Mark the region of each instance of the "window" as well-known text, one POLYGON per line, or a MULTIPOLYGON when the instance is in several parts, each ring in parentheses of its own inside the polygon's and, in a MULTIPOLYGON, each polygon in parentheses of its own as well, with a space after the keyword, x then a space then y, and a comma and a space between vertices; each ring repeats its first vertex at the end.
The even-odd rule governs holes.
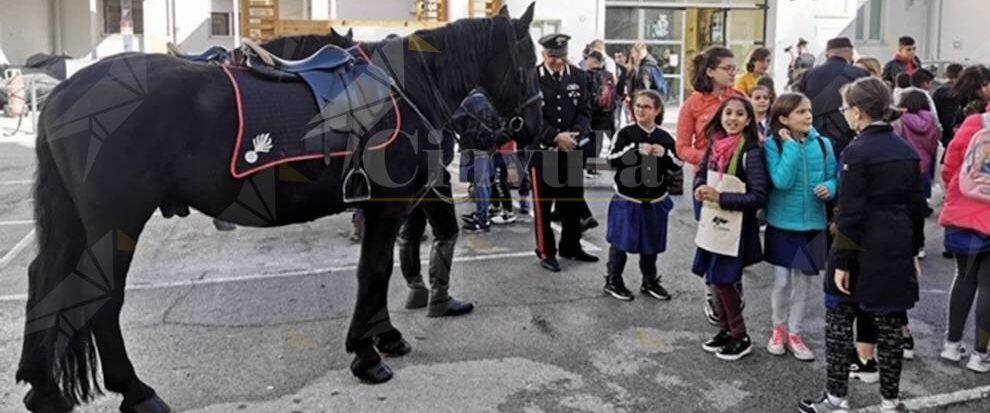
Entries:
MULTIPOLYGON (((122 0, 103 0, 103 12, 104 34, 117 34, 121 33, 120 23, 121 19, 121 6, 122 0)), ((131 0, 131 19, 133 27, 133 34, 143 34, 143 0, 131 0)))
POLYGON ((211 12, 211 36, 217 37, 230 36, 231 34, 231 14, 224 12, 211 12))
POLYGON ((882 41, 882 32, 884 0, 867 0, 857 11, 855 26, 855 36, 857 41, 864 42, 878 42, 882 41))

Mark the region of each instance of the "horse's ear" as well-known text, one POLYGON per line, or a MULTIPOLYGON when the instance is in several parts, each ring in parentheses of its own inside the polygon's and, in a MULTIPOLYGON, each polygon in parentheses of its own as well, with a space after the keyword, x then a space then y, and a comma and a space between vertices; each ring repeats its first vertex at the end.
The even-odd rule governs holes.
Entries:
POLYGON ((349 28, 346 35, 347 39, 353 41, 354 36, 353 29, 354 28, 349 28))
POLYGON ((535 1, 528 6, 525 12, 520 18, 521 21, 524 22, 526 27, 529 27, 533 21, 535 5, 535 1))
POLYGON ((510 16, 507 4, 503 4, 501 8, 499 10, 497 14, 497 16, 501 17, 510 18, 510 16))

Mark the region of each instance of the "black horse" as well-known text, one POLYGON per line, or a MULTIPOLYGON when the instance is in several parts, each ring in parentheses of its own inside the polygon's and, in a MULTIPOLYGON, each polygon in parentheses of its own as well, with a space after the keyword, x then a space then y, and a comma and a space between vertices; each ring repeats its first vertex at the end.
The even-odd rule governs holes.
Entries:
MULTIPOLYGON (((352 161, 345 158, 303 161, 257 173, 246 179, 234 179, 229 168, 238 116, 228 80, 219 66, 193 63, 165 55, 125 54, 106 59, 77 73, 55 90, 42 111, 37 144, 38 168, 34 196, 39 252, 28 268, 29 284, 24 342, 16 379, 32 386, 24 399, 27 409, 37 412, 65 412, 101 393, 96 366, 101 361, 105 388, 123 395, 122 412, 166 412, 170 410, 152 388, 139 380, 125 349, 119 318, 124 299, 126 276, 144 226, 158 208, 175 211, 190 207, 209 215, 246 226, 278 226, 306 222, 347 209, 341 188, 352 161), (224 214, 236 206, 254 214, 224 214)), ((386 300, 397 232, 407 210, 431 183, 429 172, 435 165, 436 130, 449 126, 450 111, 475 87, 485 87, 503 118, 511 118, 519 136, 532 136, 542 127, 535 73, 535 54, 529 32, 533 11, 532 4, 520 19, 510 19, 505 8, 495 18, 459 20, 441 28, 416 32, 413 36, 363 45, 364 50, 395 79, 402 122, 401 137, 364 165, 380 178, 371 180, 372 200, 360 204, 368 220, 357 271, 358 285, 356 305, 346 339, 346 350, 356 354, 350 370, 362 381, 380 384, 393 376, 376 350, 401 341, 403 335, 390 323, 386 300)), ((394 119, 383 119, 381 130, 395 124, 394 119)))

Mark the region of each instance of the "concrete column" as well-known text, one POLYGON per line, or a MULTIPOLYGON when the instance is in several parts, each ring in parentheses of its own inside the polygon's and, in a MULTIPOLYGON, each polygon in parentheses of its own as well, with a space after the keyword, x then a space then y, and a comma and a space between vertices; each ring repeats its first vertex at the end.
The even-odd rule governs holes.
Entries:
POLYGON ((331 4, 330 0, 312 0, 311 11, 312 14, 311 17, 312 20, 329 20, 331 15, 331 4))

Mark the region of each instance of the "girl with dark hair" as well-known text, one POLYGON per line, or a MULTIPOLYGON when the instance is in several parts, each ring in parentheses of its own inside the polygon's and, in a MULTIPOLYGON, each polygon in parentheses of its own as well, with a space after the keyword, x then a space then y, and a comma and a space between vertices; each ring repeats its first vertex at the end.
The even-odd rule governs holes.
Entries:
MULTIPOLYGON (((736 67, 733 54, 729 49, 719 46, 712 46, 693 58, 692 62, 693 72, 691 78, 691 84, 694 90, 681 106, 678 119, 676 135, 676 150, 678 158, 692 165, 696 173, 704 173, 705 169, 701 164, 711 140, 706 129, 716 116, 719 106, 731 97, 744 97, 744 95, 733 87, 736 67)), ((706 291, 707 295, 703 309, 708 322, 714 325, 719 325, 719 317, 716 304, 711 291, 706 291)), ((694 202, 695 219, 698 219, 701 207, 700 202, 694 202)))
POLYGON ((892 106, 891 90, 878 78, 861 78, 843 88, 841 110, 847 123, 860 134, 844 149, 841 155, 836 217, 836 240, 832 248, 828 272, 835 273, 825 279, 827 389, 818 399, 802 401, 800 409, 804 412, 848 411, 849 354, 853 351, 853 323, 858 318, 871 318, 875 323, 880 374, 881 411, 907 411, 899 399, 899 385, 903 354, 902 324, 907 312, 919 300, 917 251, 924 245, 924 223, 925 203, 921 188, 920 156, 906 141, 894 133, 890 123, 899 116, 892 106))
POLYGON ((737 77, 734 85, 736 89, 743 93, 748 95, 757 85, 759 79, 766 75, 771 63, 771 53, 770 49, 763 47, 758 47, 752 51, 745 66, 746 72, 737 77))
POLYGON ((682 173, 679 161, 674 154, 674 141, 670 134, 660 128, 663 117, 663 97, 655 90, 641 90, 634 95, 633 104, 636 123, 625 127, 617 133, 608 157, 609 164, 615 169, 614 186, 616 193, 609 204, 607 238, 610 245, 606 281, 603 292, 617 299, 627 301, 633 299, 632 293, 625 287, 622 277, 628 254, 640 254, 639 266, 642 274, 641 293, 659 300, 670 300, 670 295, 661 285, 656 266, 657 256, 666 250, 668 216, 673 207, 673 202, 667 194, 673 175, 682 173))
POLYGON ((800 93, 787 93, 780 96, 771 108, 771 133, 765 146, 765 157, 772 184, 766 209, 768 225, 765 232, 765 258, 774 268, 774 284, 771 296, 772 335, 766 347, 768 352, 774 355, 784 355, 788 350, 799 360, 810 361, 816 358, 801 336, 806 303, 819 274, 825 269, 827 249, 826 242, 826 202, 832 200, 836 192, 837 162, 830 139, 820 135, 812 126, 811 101, 800 93))
POLYGON ((718 334, 703 343, 703 349, 715 353, 719 359, 731 361, 737 360, 751 353, 752 348, 743 317, 740 286, 743 269, 762 260, 762 250, 759 235, 759 224, 755 213, 766 204, 769 185, 753 107, 745 97, 732 96, 720 105, 717 117, 711 120, 705 131, 713 140, 700 164, 704 167, 695 176, 694 195, 696 200, 709 203, 721 209, 742 212, 742 222, 737 254, 731 256, 712 252, 699 247, 696 251, 692 268, 692 273, 704 277, 707 284, 711 285, 717 298, 716 302, 721 315, 718 334), (745 184, 745 193, 722 192, 709 184, 709 175, 721 177, 728 174, 745 184))
MULTIPOLYGON (((898 107, 905 111, 899 120, 893 123, 894 132, 909 141, 921 157, 920 164, 922 175, 922 187, 926 199, 931 197, 932 178, 934 171, 934 162, 939 143, 940 129, 938 120, 935 115, 928 96, 922 90, 909 89, 901 97, 898 107)), ((927 216, 934 212, 931 208, 927 207, 927 216)), ((919 257, 924 259, 924 249, 919 257)))
POLYGON ((990 102, 990 69, 982 65, 976 65, 967 68, 963 71, 958 80, 953 91, 955 95, 959 100, 961 109, 957 115, 954 127, 958 128, 962 124, 966 117, 974 113, 982 113, 986 111, 987 102, 990 102))

